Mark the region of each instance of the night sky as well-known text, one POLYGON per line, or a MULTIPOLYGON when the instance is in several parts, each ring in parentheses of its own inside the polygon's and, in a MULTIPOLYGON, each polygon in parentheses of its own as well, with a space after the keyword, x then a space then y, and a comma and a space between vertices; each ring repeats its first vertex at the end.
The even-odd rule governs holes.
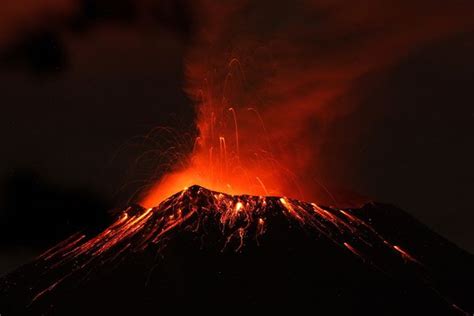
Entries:
MULTIPOLYGON (((153 151, 162 136, 154 135, 152 140, 142 137, 158 126, 170 127, 183 134, 195 132, 193 103, 185 93, 185 61, 196 34, 195 12, 188 1, 58 0, 37 4, 35 0, 21 6, 15 0, 7 0, 0 15, 0 72, 1 92, 0 141, 3 147, 0 162, 0 274, 23 262, 52 243, 83 227, 103 225, 110 218, 109 211, 133 201, 133 195, 158 174, 149 158, 141 159, 144 152, 153 151)), ((474 97, 472 90, 474 83, 474 27, 470 24, 416 47, 382 70, 376 69, 358 80, 361 88, 357 93, 360 106, 334 123, 347 128, 334 131, 333 142, 326 144, 320 166, 326 166, 323 178, 347 178, 348 187, 356 193, 399 206, 440 234, 470 252, 474 252, 473 222, 474 154, 474 97), (343 154, 344 158, 334 164, 334 156, 343 154)), ((474 12, 468 1, 436 2, 437 6, 459 6, 461 11, 474 12)), ((305 24, 308 29, 319 27, 321 21, 305 24)), ((340 37, 337 41, 343 42, 351 39, 340 37)), ((271 7, 264 14, 273 15, 271 7)), ((418 1, 422 7, 430 2, 418 1)))

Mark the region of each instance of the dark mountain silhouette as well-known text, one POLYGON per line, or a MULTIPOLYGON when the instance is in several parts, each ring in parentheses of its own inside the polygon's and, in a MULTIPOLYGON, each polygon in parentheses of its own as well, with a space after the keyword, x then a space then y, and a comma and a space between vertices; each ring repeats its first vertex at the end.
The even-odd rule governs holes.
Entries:
POLYGON ((0 285, 0 313, 7 315, 152 315, 171 312, 212 313, 297 312, 324 315, 458 315, 473 313, 472 287, 474 258, 433 232, 402 211, 390 205, 371 203, 359 209, 337 209, 280 197, 232 196, 193 186, 167 199, 155 208, 145 209, 139 206, 132 206, 123 211, 112 225, 97 235, 78 233, 51 249, 35 260, 2 279, 0 285))
POLYGON ((53 182, 33 170, 23 169, 17 169, 0 184, 0 247, 27 247, 40 251, 62 240, 75 232, 89 227, 95 230, 102 229, 109 223, 108 207, 108 203, 92 191, 78 187, 64 187, 53 182))

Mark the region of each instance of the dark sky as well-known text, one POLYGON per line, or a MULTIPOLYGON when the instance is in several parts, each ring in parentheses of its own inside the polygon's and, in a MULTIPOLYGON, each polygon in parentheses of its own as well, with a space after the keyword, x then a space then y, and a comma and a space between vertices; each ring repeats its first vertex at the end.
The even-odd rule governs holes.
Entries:
MULTIPOLYGON (((184 91, 184 58, 192 45, 195 31, 193 14, 186 1, 129 1, 57 0, 44 7, 31 2, 31 10, 16 9, 15 1, 7 1, 6 19, 0 22, 0 73, 2 114, 0 118, 0 140, 3 148, 0 163, 1 196, 4 257, 15 263, 28 255, 28 249, 40 249, 78 228, 93 223, 106 222, 107 210, 125 204, 135 191, 146 184, 153 172, 152 158, 162 135, 155 134, 146 140, 141 137, 157 126, 167 126, 186 133, 193 133, 194 108, 184 91)), ((340 129, 338 141, 325 146, 328 152, 344 153, 345 157, 338 168, 325 173, 338 178, 350 175, 350 187, 359 193, 384 202, 396 204, 463 248, 474 252, 472 192, 474 188, 474 145, 474 97, 472 91, 474 83, 474 31, 467 29, 415 49, 381 74, 375 71, 363 78, 362 105, 337 123, 357 130, 357 142, 346 129, 340 129)), ((5 263, 0 272, 14 264, 5 263)))

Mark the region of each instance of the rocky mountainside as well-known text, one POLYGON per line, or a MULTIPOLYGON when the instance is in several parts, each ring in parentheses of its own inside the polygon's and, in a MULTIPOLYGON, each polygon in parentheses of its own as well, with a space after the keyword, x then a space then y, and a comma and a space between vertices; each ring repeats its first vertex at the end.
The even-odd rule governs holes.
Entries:
POLYGON ((284 197, 232 196, 193 186, 168 198, 155 208, 145 209, 139 206, 131 206, 119 214, 115 222, 98 234, 77 233, 46 252, 40 257, 3 278, 0 283, 0 312, 5 315, 147 315, 179 311, 232 313, 238 311, 310 311, 323 315, 455 315, 472 314, 474 307, 472 286, 474 279, 474 257, 433 232, 404 212, 390 205, 371 203, 357 209, 339 209, 295 200, 284 197))

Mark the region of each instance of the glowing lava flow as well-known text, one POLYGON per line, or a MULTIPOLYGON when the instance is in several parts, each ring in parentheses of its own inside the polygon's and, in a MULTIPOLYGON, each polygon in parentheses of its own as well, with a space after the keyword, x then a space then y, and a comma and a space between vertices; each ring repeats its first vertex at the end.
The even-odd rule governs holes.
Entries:
POLYGON ((33 297, 33 302, 55 288, 72 274, 114 261, 126 254, 141 252, 148 248, 156 247, 156 252, 166 246, 166 241, 179 231, 186 231, 200 236, 205 235, 206 227, 217 225, 220 231, 221 250, 243 251, 246 244, 253 242, 259 243, 259 239, 267 230, 275 218, 280 218, 292 225, 299 225, 303 230, 310 231, 331 241, 342 250, 359 257, 366 262, 377 267, 378 263, 373 254, 376 248, 379 253, 382 248, 388 256, 398 256, 402 260, 407 260, 416 265, 420 264, 409 252, 398 245, 394 245, 379 234, 368 224, 351 213, 351 210, 338 210, 283 197, 249 196, 250 195, 235 196, 213 191, 195 185, 168 198, 155 208, 130 207, 123 211, 114 223, 97 236, 89 238, 83 234, 75 235, 46 252, 39 258, 50 271, 62 265, 69 265, 73 267, 67 274, 55 277, 55 282, 42 289, 33 297))

